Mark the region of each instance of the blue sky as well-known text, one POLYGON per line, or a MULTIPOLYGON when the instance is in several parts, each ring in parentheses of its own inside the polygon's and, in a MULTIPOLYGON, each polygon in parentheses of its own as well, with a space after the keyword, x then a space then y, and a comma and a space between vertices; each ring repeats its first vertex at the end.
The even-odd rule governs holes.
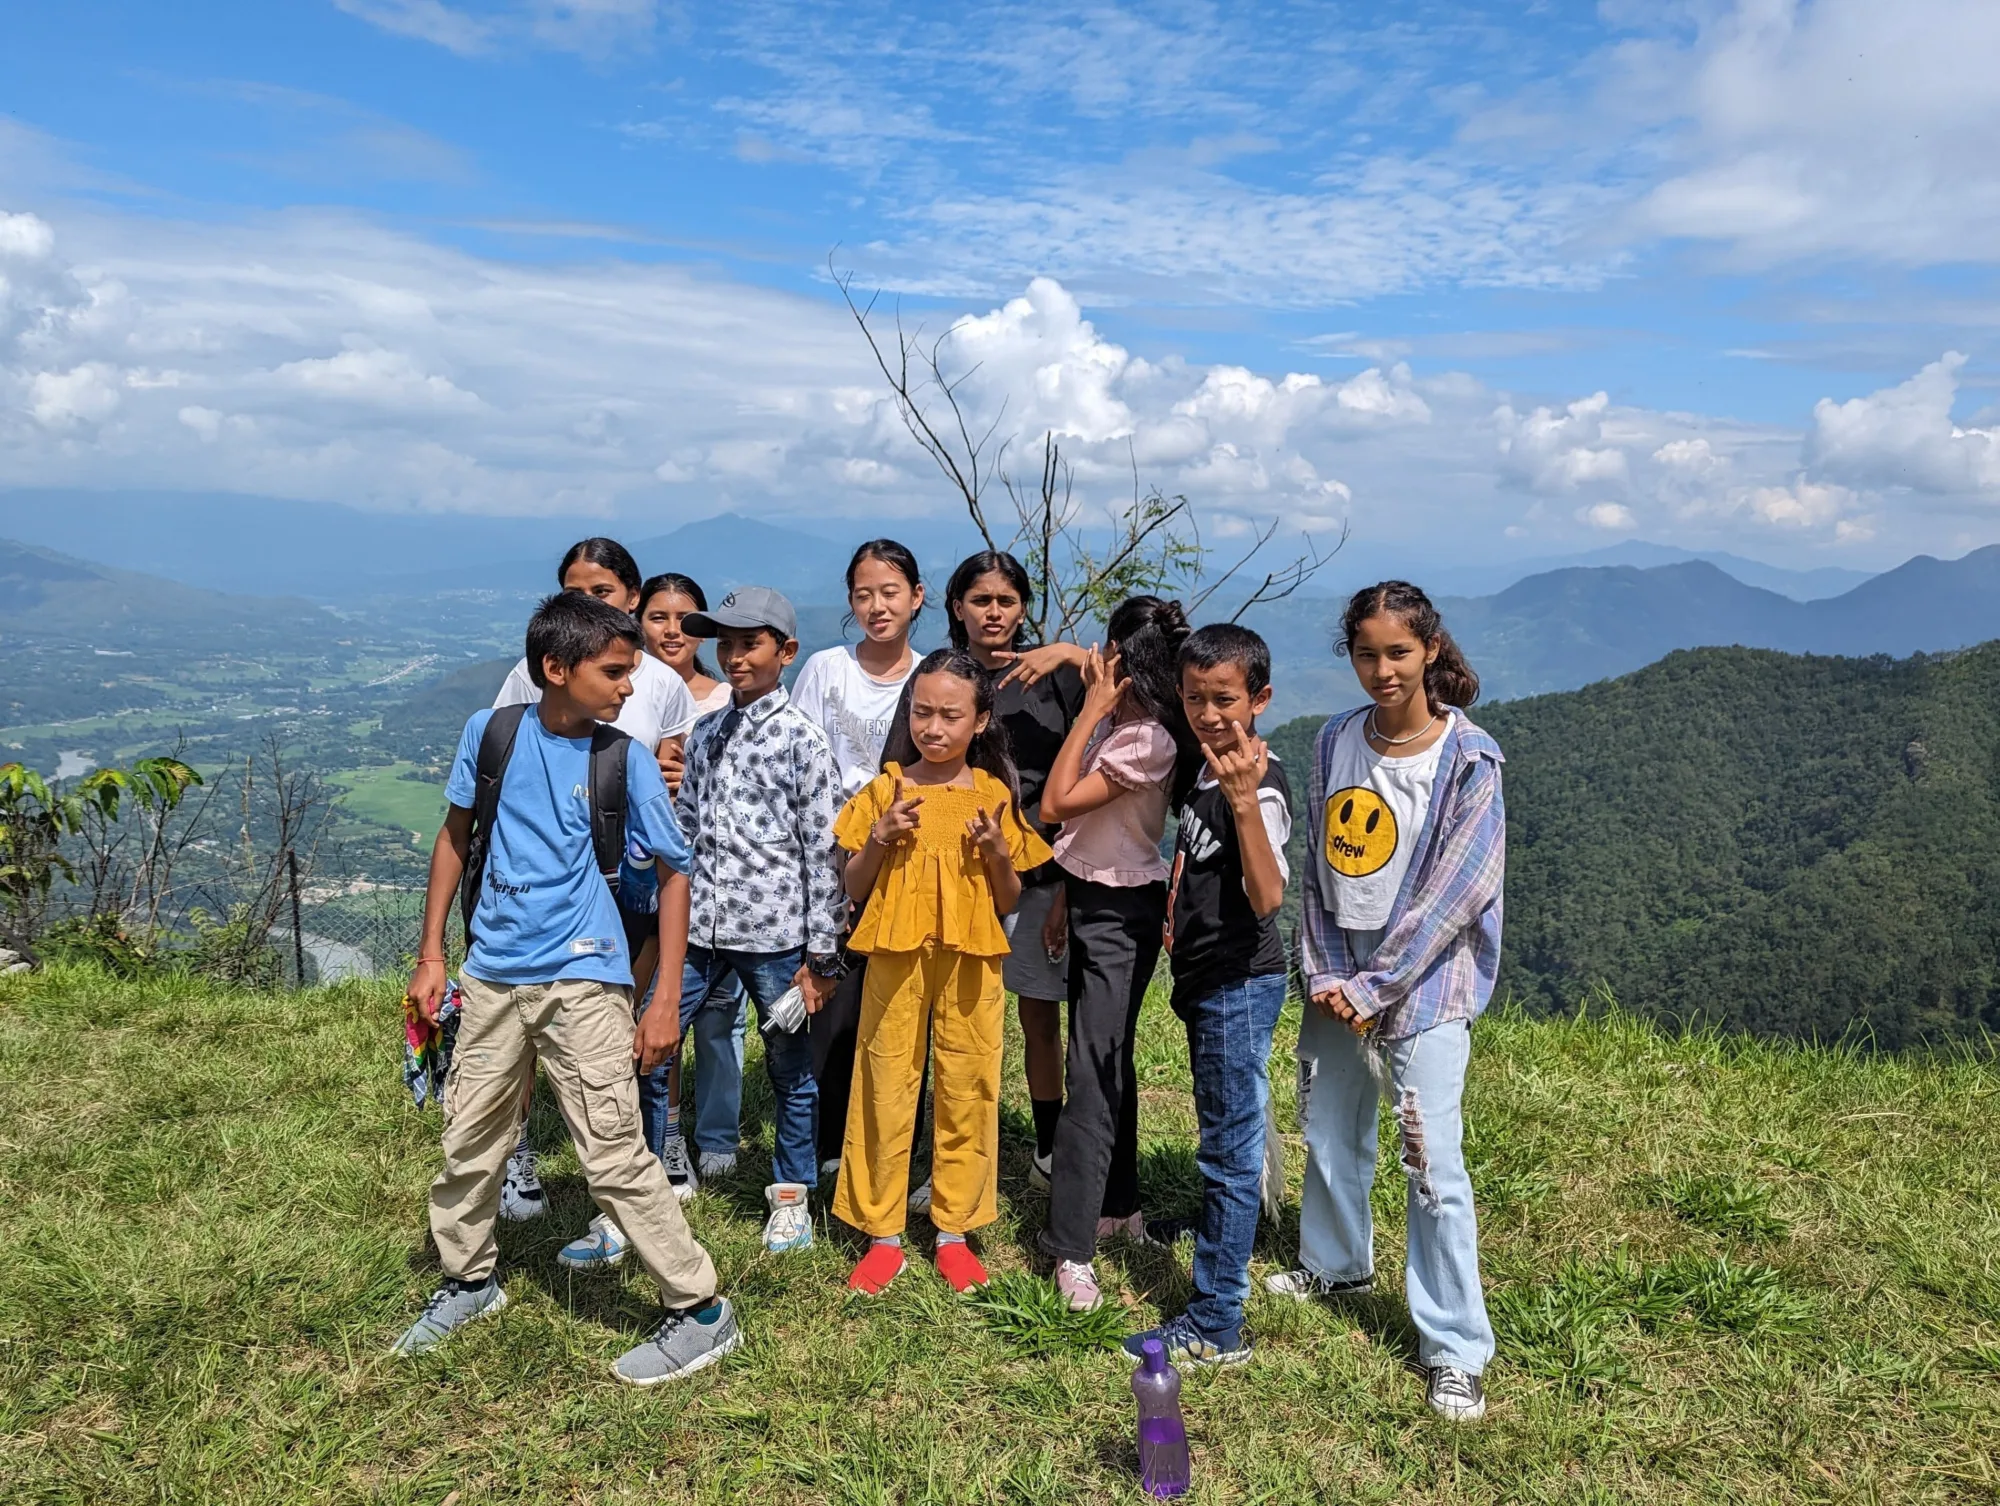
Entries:
POLYGON ((330 0, 169 7, 79 1, 12 9, 0 58, 0 456, 12 478, 46 486, 202 488, 407 507, 682 520, 734 507, 773 516, 930 516, 952 504, 896 422, 828 276, 828 259, 943 334, 969 406, 1010 433, 1063 435, 1087 497, 1144 478, 1189 495, 1224 535, 1270 518, 1464 559, 1584 548, 1636 536, 1798 562, 1876 564, 2000 540, 2000 414, 1993 412, 2000 218, 2000 8, 1982 0, 1446 5, 667 5, 648 0, 330 0))

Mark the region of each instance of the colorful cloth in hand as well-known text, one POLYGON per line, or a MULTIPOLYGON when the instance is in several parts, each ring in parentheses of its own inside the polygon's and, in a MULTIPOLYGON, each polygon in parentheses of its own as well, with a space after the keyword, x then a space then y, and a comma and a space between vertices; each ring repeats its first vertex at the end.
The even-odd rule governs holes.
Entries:
POLYGON ((415 1004, 405 999, 405 1048, 403 1079, 416 1107, 421 1108, 429 1101, 441 1102, 458 1029, 461 1006, 460 990, 456 979, 447 978, 436 1024, 425 1019, 415 1004))

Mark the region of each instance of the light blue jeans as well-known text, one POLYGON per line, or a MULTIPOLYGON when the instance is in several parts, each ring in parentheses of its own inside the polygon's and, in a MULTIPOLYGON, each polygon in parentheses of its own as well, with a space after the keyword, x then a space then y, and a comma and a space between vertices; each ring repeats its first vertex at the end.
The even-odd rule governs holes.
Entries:
POLYGON ((1300 1114, 1308 1155, 1301 1213, 1301 1265, 1330 1281, 1351 1281, 1371 1276, 1374 1268, 1370 1192, 1376 1172, 1380 1070, 1390 1090, 1400 1134, 1400 1160, 1409 1185, 1407 1295, 1422 1364, 1482 1373, 1495 1351, 1478 1269, 1477 1230, 1470 1178, 1463 1157, 1461 1100, 1469 1056, 1470 1026, 1464 1021, 1449 1022, 1409 1037, 1372 1046, 1309 1003, 1304 1012, 1298 1049, 1300 1114))
MULTIPOLYGON (((743 989, 732 980, 715 990, 696 1013, 688 1035, 692 1036, 694 1110, 692 1135, 682 1132, 699 1153, 736 1154, 739 1146, 744 1048, 748 1004, 743 989)), ((640 1076, 640 1108, 648 1145, 657 1156, 663 1151, 667 1137, 669 1065, 664 1063, 650 1076, 640 1076)))

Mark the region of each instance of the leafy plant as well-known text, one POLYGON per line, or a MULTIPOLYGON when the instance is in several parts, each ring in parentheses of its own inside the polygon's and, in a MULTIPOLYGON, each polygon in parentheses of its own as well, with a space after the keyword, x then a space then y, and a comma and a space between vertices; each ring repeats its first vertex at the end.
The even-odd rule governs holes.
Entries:
POLYGON ((1681 1172, 1665 1177, 1652 1177, 1641 1183, 1650 1199, 1692 1225, 1722 1236, 1762 1242, 1785 1238, 1790 1225, 1771 1210, 1773 1190, 1767 1185, 1734 1175, 1681 1172))
POLYGON ((1575 1393, 1602 1389, 1629 1381, 1632 1368, 1609 1334, 1619 1315, 1599 1299, 1555 1284, 1526 1287, 1508 1287, 1493 1294, 1488 1310, 1507 1359, 1529 1374, 1556 1380, 1575 1393))
POLYGON ((1123 1309, 1108 1304, 1088 1312, 1075 1312, 1052 1284, 1021 1272, 1003 1272, 993 1276, 970 1300, 989 1330, 1018 1353, 1027 1356, 1045 1356, 1063 1353, 1088 1353, 1117 1348, 1126 1335, 1123 1309))
POLYGON ((1653 1326, 1680 1318, 1702 1328, 1747 1334, 1804 1333, 1812 1330, 1812 1309, 1804 1298, 1787 1288, 1779 1271, 1765 1264, 1735 1264, 1725 1256, 1711 1257, 1684 1251, 1661 1266, 1648 1269, 1639 1288, 1635 1310, 1643 1310, 1653 1326))
POLYGON ((55 880, 75 878, 76 871, 62 844, 116 818, 127 800, 145 809, 171 810, 190 786, 201 784, 199 773, 177 758, 160 757, 140 760, 127 769, 96 769, 71 784, 53 783, 17 761, 0 766, 0 908, 5 908, 8 933, 18 939, 30 939, 41 927, 55 880))

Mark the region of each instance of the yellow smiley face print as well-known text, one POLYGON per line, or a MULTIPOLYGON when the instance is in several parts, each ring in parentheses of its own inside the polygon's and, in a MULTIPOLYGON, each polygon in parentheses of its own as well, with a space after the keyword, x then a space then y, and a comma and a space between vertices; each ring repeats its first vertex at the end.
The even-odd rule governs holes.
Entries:
POLYGON ((1327 863, 1336 873, 1353 878, 1365 877, 1385 867, 1397 848, 1398 828, 1394 813, 1378 794, 1363 785, 1336 790, 1326 802, 1324 852, 1327 863))

